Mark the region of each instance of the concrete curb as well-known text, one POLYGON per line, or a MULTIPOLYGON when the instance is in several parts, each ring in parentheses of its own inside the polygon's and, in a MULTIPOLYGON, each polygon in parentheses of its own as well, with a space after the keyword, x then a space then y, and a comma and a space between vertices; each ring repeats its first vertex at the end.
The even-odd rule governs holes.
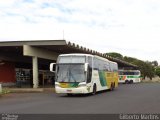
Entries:
POLYGON ((9 88, 8 91, 9 89, 10 93, 29 93, 32 92, 30 93, 37 92, 43 92, 43 89, 41 88, 34 89, 32 88, 9 88))
POLYGON ((54 88, 7 88, 8 91, 10 91, 10 93, 36 93, 49 92, 54 92, 55 91, 54 88))
POLYGON ((160 81, 141 81, 141 83, 160 83, 160 81))

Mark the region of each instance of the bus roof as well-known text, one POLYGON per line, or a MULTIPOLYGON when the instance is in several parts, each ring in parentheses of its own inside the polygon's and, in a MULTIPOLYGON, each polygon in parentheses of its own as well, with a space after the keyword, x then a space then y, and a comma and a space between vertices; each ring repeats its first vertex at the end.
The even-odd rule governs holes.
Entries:
POLYGON ((62 54, 58 56, 89 56, 93 57, 94 56, 90 54, 86 54, 76 53, 73 53, 69 54, 62 54))
POLYGON ((101 60, 111 62, 109 63, 117 64, 117 63, 109 60, 105 58, 95 55, 88 54, 76 53, 72 53, 70 54, 62 54, 58 55, 61 57, 62 56, 88 56, 97 58, 101 60))

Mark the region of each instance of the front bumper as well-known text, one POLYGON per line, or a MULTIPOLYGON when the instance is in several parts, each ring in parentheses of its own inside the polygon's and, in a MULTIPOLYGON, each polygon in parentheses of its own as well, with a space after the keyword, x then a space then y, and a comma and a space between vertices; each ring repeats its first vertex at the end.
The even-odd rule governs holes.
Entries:
POLYGON ((88 92, 87 87, 83 87, 71 88, 62 88, 58 86, 56 87, 55 88, 56 93, 65 93, 78 94, 84 94, 89 93, 89 90, 88 92))

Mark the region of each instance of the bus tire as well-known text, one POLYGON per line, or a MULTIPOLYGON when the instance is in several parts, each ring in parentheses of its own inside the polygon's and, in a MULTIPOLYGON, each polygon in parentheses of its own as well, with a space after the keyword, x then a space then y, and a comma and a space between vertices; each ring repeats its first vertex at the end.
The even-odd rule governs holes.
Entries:
POLYGON ((92 95, 95 95, 97 91, 96 83, 95 85, 94 83, 92 95))
POLYGON ((73 94, 69 93, 67 93, 68 98, 69 97, 73 96, 73 94))
POLYGON ((130 80, 130 84, 133 84, 133 80, 130 80))
POLYGON ((130 82, 127 80, 126 79, 125 84, 128 84, 130 82))
POLYGON ((113 91, 115 88, 115 81, 113 84, 113 91))
POLYGON ((111 83, 111 85, 110 90, 113 91, 115 87, 115 83, 111 83))

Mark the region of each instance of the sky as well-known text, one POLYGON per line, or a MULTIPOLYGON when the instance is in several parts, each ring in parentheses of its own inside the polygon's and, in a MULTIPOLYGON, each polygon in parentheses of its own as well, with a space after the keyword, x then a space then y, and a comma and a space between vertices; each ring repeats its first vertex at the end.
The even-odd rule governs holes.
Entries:
POLYGON ((160 0, 0 0, 0 41, 28 40, 60 40, 64 39, 80 45, 97 51, 102 53, 113 52, 117 52, 123 55, 137 58, 143 60, 147 60, 151 61, 156 60, 160 63, 160 9, 160 0))

